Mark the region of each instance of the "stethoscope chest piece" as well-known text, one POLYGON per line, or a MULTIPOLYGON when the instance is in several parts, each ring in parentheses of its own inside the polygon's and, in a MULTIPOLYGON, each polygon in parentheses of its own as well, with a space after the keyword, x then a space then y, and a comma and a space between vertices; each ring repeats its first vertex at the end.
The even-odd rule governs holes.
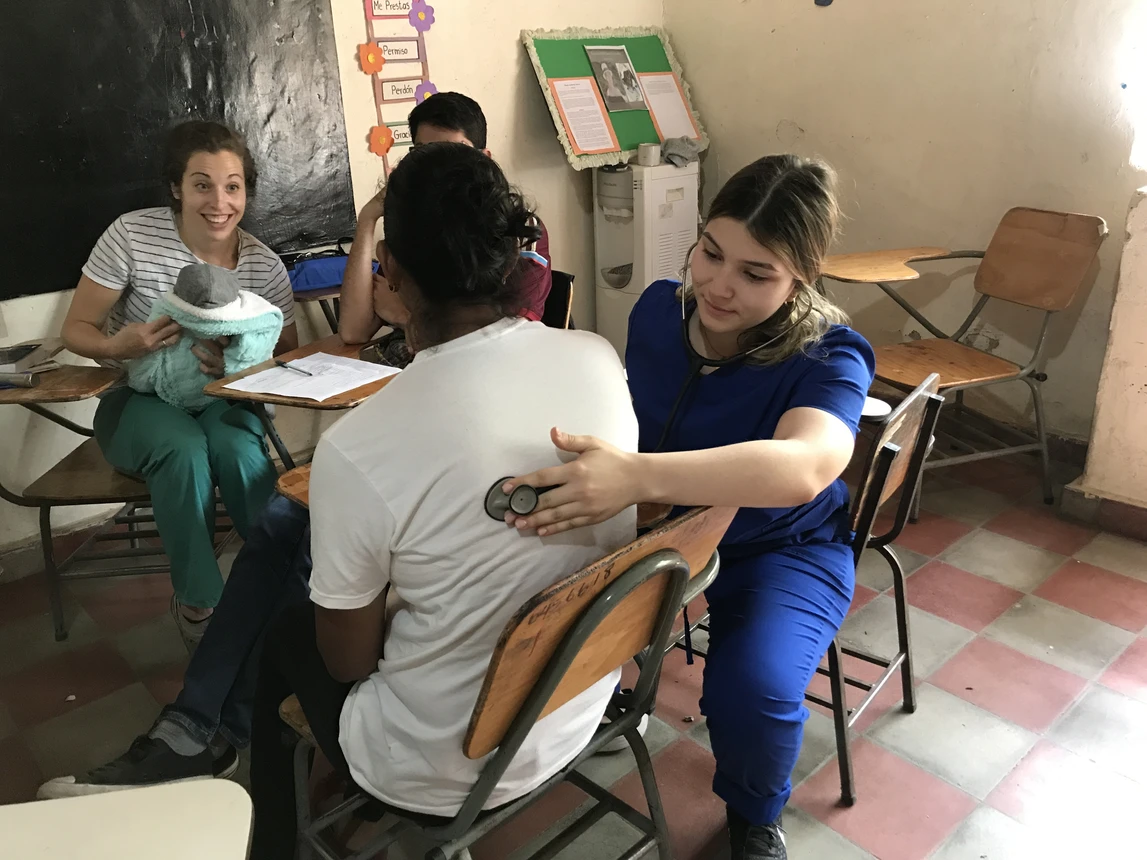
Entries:
POLYGON ((488 491, 485 498, 485 511, 493 519, 504 522, 506 513, 511 512, 520 516, 527 516, 537 508, 539 493, 534 487, 523 485, 517 487, 509 494, 505 493, 501 487, 512 478, 504 477, 495 482, 488 491))

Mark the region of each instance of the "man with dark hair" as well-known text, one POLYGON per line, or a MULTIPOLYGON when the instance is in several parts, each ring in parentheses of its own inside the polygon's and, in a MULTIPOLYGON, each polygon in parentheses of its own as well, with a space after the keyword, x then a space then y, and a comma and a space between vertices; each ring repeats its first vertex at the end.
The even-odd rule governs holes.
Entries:
MULTIPOLYGON (((339 332, 345 342, 357 343, 369 341, 385 322, 401 326, 406 323, 406 312, 396 294, 387 289, 385 279, 372 271, 372 264, 376 227, 382 216, 383 189, 360 211, 355 239, 347 265, 340 297, 339 332)), ((461 93, 445 92, 431 96, 414 108, 409 115, 408 122, 414 147, 439 141, 460 142, 483 151, 488 156, 486 119, 478 103, 461 93)), ((552 282, 552 270, 549 254, 549 237, 544 224, 540 224, 542 236, 534 247, 524 249, 514 275, 519 281, 522 306, 521 315, 536 320, 541 319, 552 282)))

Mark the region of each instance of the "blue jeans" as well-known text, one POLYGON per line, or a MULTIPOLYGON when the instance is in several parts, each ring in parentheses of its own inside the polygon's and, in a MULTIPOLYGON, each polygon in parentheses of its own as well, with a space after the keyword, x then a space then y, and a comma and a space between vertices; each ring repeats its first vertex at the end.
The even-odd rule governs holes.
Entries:
POLYGON ((275 492, 252 527, 234 563, 213 616, 185 672, 184 685, 174 704, 166 707, 160 717, 180 725, 197 741, 206 745, 218 734, 234 746, 245 747, 250 743, 253 705, 262 643, 267 626, 280 608, 308 601, 311 567, 309 510, 275 492))
POLYGON ((803 696, 816 668, 844 620, 852 598, 855 576, 851 546, 843 543, 816 543, 792 546, 723 563, 720 573, 706 593, 710 617, 710 639, 703 679, 702 713, 706 716, 716 765, 713 791, 751 824, 762 825, 775 821, 791 795, 791 776, 800 751, 804 724, 808 716, 803 696))

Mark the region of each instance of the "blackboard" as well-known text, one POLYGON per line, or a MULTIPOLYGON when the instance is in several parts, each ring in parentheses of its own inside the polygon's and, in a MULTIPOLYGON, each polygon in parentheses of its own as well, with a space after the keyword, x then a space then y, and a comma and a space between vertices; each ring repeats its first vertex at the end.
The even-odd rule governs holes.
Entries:
POLYGON ((352 234, 355 215, 329 0, 7 0, 0 11, 0 238, 7 252, 0 276, 0 299, 73 288, 92 246, 104 229, 122 212, 168 202, 160 177, 164 134, 177 121, 193 118, 222 120, 246 135, 260 172, 257 194, 249 203, 243 226, 280 253, 315 246, 352 234))

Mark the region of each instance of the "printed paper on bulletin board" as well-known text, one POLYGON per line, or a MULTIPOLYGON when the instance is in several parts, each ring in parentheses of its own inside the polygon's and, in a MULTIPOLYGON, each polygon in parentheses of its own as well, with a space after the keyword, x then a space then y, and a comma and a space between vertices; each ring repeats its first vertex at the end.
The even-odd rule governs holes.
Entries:
POLYGON ((692 107, 689 88, 664 32, 657 28, 619 28, 599 30, 583 29, 524 31, 521 35, 544 94, 561 143, 572 166, 578 169, 628 162, 641 143, 658 143, 662 140, 649 110, 614 111, 607 115, 617 142, 617 151, 582 154, 571 139, 549 82, 554 79, 593 78, 593 71, 585 46, 617 45, 626 47, 637 75, 663 73, 676 74, 702 150, 708 147, 709 139, 698 116, 692 107))

